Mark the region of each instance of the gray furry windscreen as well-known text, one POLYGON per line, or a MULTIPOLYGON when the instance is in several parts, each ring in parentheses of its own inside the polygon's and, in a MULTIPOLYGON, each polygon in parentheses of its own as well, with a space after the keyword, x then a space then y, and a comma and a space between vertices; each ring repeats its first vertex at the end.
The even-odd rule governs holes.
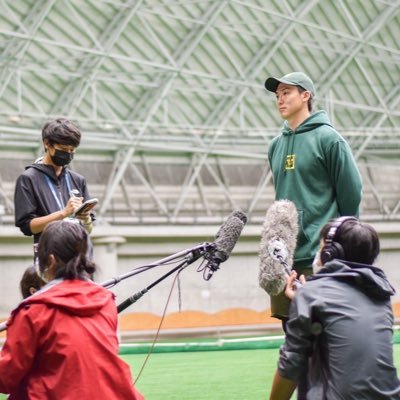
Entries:
POLYGON ((284 258, 281 260, 290 266, 293 264, 293 255, 295 250, 298 231, 298 215, 294 203, 288 200, 280 200, 274 202, 267 211, 265 218, 261 235, 260 248, 260 259, 259 282, 260 286, 270 295, 276 295, 280 293, 284 290, 286 283, 286 277, 287 273, 282 263, 273 253, 273 247, 284 258))

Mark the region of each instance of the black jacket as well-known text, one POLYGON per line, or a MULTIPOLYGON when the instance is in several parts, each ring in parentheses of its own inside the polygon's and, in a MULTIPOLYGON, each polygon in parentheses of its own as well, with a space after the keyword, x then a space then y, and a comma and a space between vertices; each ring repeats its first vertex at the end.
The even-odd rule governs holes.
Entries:
POLYGON ((17 178, 14 196, 15 214, 15 225, 27 236, 34 236, 34 243, 38 242, 41 233, 33 235, 30 228, 30 221, 35 218, 45 216, 64 208, 70 196, 69 189, 77 189, 82 197, 86 200, 90 198, 85 179, 82 175, 70 170, 68 167, 64 168, 59 177, 57 177, 52 166, 39 163, 35 163, 25 168, 27 169, 17 178), (50 179, 47 181, 46 175, 50 179))
POLYGON ((393 317, 390 297, 394 294, 394 290, 381 269, 374 266, 344 262, 336 260, 328 263, 302 287, 298 291, 291 305, 286 338, 281 350, 278 367, 281 376, 296 381, 309 362, 309 389, 307 400, 337 400, 341 399, 352 400, 389 400, 400 399, 400 386, 393 360, 392 338, 393 332, 393 317))

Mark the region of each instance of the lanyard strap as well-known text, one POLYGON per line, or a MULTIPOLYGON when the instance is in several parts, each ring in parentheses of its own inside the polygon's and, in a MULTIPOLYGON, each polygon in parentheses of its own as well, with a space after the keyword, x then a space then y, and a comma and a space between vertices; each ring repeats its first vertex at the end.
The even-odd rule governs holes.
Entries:
MULTIPOLYGON (((61 191, 59 192, 59 196, 57 196, 54 185, 52 183, 49 177, 45 173, 45 177, 48 185, 56 202, 60 210, 62 211, 64 207, 64 203, 62 197, 61 191)), ((68 190, 68 192, 71 192, 71 188, 70 177, 68 171, 65 174, 65 178, 68 190)))

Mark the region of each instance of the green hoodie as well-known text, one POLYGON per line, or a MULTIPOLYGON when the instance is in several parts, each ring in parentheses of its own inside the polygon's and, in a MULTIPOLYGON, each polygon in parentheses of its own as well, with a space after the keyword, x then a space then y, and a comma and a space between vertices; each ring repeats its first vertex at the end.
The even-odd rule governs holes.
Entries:
POLYGON ((294 259, 297 267, 310 266, 315 254, 319 247, 319 233, 322 227, 331 219, 341 216, 358 216, 362 189, 361 177, 348 144, 344 139, 332 126, 325 111, 319 111, 312 114, 294 131, 290 129, 286 120, 281 135, 273 139, 268 150, 269 163, 273 173, 276 195, 276 200, 286 199, 292 201, 296 206, 299 216, 299 231, 294 259))

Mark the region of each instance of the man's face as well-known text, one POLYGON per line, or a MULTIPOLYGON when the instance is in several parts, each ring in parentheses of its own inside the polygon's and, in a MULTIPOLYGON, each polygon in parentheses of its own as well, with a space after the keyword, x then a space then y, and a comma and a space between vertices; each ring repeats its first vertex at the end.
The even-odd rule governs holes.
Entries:
POLYGON ((70 153, 75 153, 76 149, 76 147, 69 145, 59 144, 49 145, 50 154, 53 155, 54 155, 55 151, 57 150, 70 153))
POLYGON ((283 119, 290 120, 301 112, 303 112, 306 107, 307 109, 307 104, 309 97, 309 92, 300 92, 297 86, 280 83, 278 86, 276 93, 276 98, 278 109, 283 119))
POLYGON ((61 167, 66 165, 70 163, 73 159, 76 147, 70 145, 60 144, 54 143, 56 144, 51 144, 45 139, 44 143, 46 151, 46 155, 44 161, 46 163, 54 166, 61 167))

